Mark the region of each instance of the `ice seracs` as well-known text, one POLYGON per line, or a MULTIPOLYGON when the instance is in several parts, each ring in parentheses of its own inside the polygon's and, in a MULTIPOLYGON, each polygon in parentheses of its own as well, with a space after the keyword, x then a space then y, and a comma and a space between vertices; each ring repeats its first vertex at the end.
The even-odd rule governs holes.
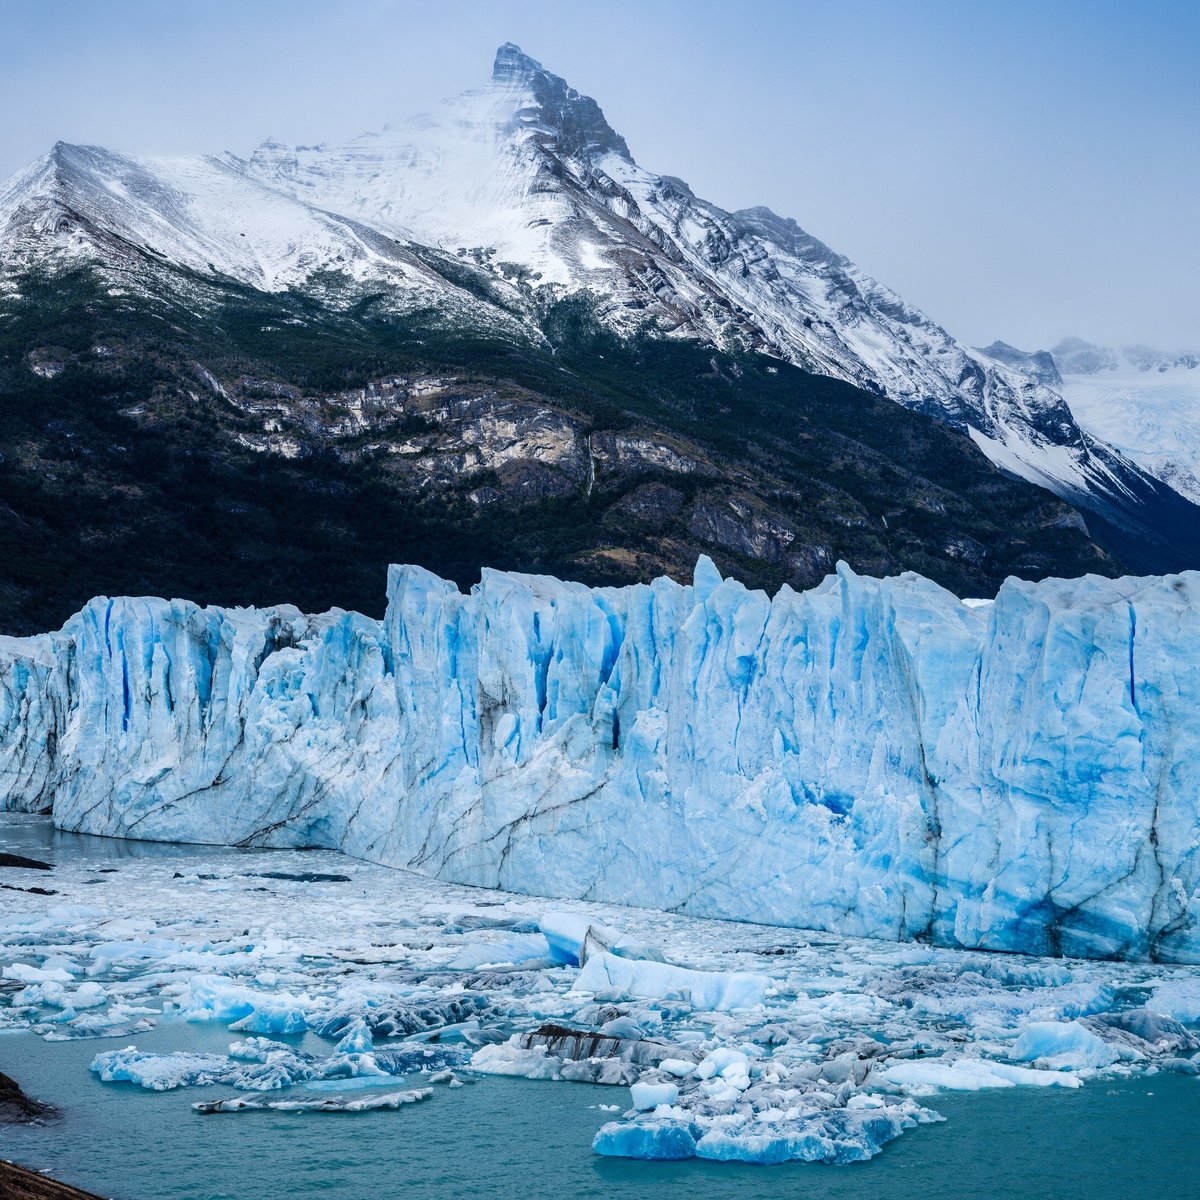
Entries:
MULTIPOLYGON (((419 568, 393 568, 384 621, 338 611, 308 617, 291 608, 222 610, 154 599, 95 600, 56 634, 0 642, 0 799, 9 808, 52 811, 60 827, 115 836, 246 845, 327 847, 450 880, 550 896, 587 897, 716 917, 986 949, 1198 962, 1196 841, 1200 836, 1193 758, 1200 741, 1200 575, 1006 583, 990 605, 972 608, 920 576, 868 579, 843 568, 811 592, 752 593, 702 560, 692 587, 665 580, 616 590, 488 571, 469 595, 419 568)), ((548 918, 544 954, 581 963, 587 980, 636 997, 653 956, 600 928, 548 918)), ((526 930, 512 930, 483 967, 537 956, 526 930)), ((719 993, 713 1008, 741 1003, 719 993)))

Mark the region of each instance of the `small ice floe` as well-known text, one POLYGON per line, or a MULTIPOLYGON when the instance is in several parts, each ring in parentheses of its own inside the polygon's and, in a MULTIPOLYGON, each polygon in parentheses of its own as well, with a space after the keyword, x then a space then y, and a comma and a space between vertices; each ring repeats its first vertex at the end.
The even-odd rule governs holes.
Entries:
POLYGON ((105 1082, 129 1082, 149 1090, 166 1091, 182 1087, 220 1084, 247 1091, 272 1091, 300 1084, 313 1087, 333 1081, 345 1081, 348 1087, 358 1080, 434 1073, 464 1063, 470 1051, 461 1045, 431 1046, 420 1044, 402 1044, 390 1049, 377 1049, 355 1029, 328 1056, 320 1057, 265 1038, 250 1038, 230 1044, 228 1055, 187 1053, 152 1054, 138 1051, 136 1046, 97 1055, 91 1065, 92 1072, 105 1082))
POLYGON ((630 1089, 633 1107, 640 1111, 652 1110, 660 1106, 672 1106, 680 1094, 678 1086, 672 1083, 648 1083, 640 1082, 632 1085, 630 1089))
POLYGON ((573 966, 583 966, 592 955, 608 952, 624 958, 663 962, 662 952, 594 920, 583 912, 551 912, 543 913, 538 925, 548 945, 551 956, 558 963, 573 966))
POLYGON ((1155 985, 1152 991, 1151 1001, 1153 1008, 1162 1013, 1170 1015, 1180 1021, 1191 1023, 1200 1023, 1200 978, 1182 978, 1159 983, 1155 985))
POLYGON ((155 1027, 155 1021, 149 1017, 134 1015, 145 1010, 128 1008, 122 1005, 115 1005, 103 1013, 87 1012, 77 1015, 73 1009, 67 1008, 60 1014, 61 1021, 42 1023, 32 1027, 44 1040, 51 1042, 90 1039, 124 1038, 148 1032, 155 1027))
POLYGON ((748 972, 700 971, 659 962, 624 959, 607 951, 589 957, 576 979, 572 990, 606 998, 646 997, 683 1000, 696 1010, 721 1011, 749 1008, 762 1004, 774 987, 774 981, 766 975, 748 972))
POLYGON ((938 1059, 903 1061, 889 1067, 880 1073, 881 1081, 893 1084, 912 1095, 929 1096, 940 1090, 966 1091, 1023 1086, 1045 1087, 1054 1086, 1073 1088, 1081 1086, 1081 1080, 1076 1076, 1054 1071, 1042 1070, 972 1058, 962 1058, 949 1062, 938 1059))
POLYGON ((1104 1040, 1079 1021, 1063 1022, 1032 1022, 1022 1030, 1011 1050, 1011 1057, 1019 1061, 1031 1062, 1047 1071, 1076 1071, 1108 1067, 1126 1057, 1137 1057, 1135 1050, 1124 1056, 1120 1049, 1104 1040))
POLYGON ((191 1022, 218 1021, 228 1023, 230 1028, 239 1032, 276 1036, 303 1033, 308 1027, 307 1014, 313 1000, 306 996, 297 996, 284 992, 270 993, 232 982, 220 976, 201 975, 193 978, 179 1003, 182 1015, 191 1022))
POLYGON ((458 1077, 450 1068, 433 1073, 430 1077, 430 1082, 436 1084, 444 1084, 453 1089, 463 1087, 467 1082, 472 1083, 476 1081, 469 1077, 465 1079, 458 1077))
POLYGON ((55 956, 46 959, 41 967, 21 962, 14 962, 4 967, 0 975, 4 979, 32 985, 57 984, 69 984, 75 980, 71 969, 73 965, 67 960, 55 956))
POLYGON ((214 1101, 199 1102, 192 1105, 194 1111, 206 1114, 252 1111, 270 1111, 311 1113, 355 1113, 399 1108, 428 1099, 432 1096, 432 1089, 424 1088, 393 1092, 350 1099, 337 1096, 319 1099, 286 1099, 270 1100, 260 1097, 238 1097, 214 1101))
POLYGON ((407 995, 394 992, 365 992, 354 995, 335 1005, 311 1023, 315 1032, 324 1037, 339 1037, 356 1021, 364 1022, 375 1039, 409 1036, 476 1019, 488 1009, 488 1001, 484 996, 457 990, 448 995, 436 995, 429 990, 408 989, 407 995))
POLYGON ((478 1073, 628 1086, 636 1082, 645 1070, 672 1056, 676 1051, 670 1043, 654 1039, 618 1037, 546 1022, 534 1031, 514 1035, 505 1042, 483 1046, 471 1057, 470 1068, 478 1073))

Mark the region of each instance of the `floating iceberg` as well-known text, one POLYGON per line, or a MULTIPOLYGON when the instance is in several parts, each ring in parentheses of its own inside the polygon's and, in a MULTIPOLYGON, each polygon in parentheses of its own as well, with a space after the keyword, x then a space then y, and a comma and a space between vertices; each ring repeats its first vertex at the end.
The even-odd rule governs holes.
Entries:
POLYGON ((89 1069, 105 1082, 128 1082, 153 1091, 220 1084, 248 1091, 272 1091, 303 1084, 402 1076, 420 1073, 428 1075, 465 1062, 469 1053, 461 1046, 430 1047, 411 1046, 375 1051, 370 1043, 340 1044, 331 1055, 320 1057, 268 1039, 256 1037, 231 1044, 227 1055, 186 1053, 143 1053, 134 1046, 97 1055, 89 1069))
POLYGON ((1121 1059, 1121 1052, 1078 1021, 1065 1022, 1038 1022, 1030 1024, 1022 1030, 1011 1051, 1012 1057, 1020 1061, 1032 1062, 1046 1070, 1060 1071, 1094 1069, 1108 1067, 1121 1059))
POLYGON ((630 1090, 633 1107, 640 1111, 652 1110, 660 1106, 672 1106, 678 1097, 679 1089, 677 1085, 672 1083, 650 1083, 640 1082, 631 1085, 630 1090))
POLYGON ((575 979, 574 991, 590 993, 606 999, 650 998, 683 1000, 693 1009, 719 1011, 752 1007, 762 1004, 773 984, 769 977, 755 973, 699 971, 654 961, 628 960, 609 953, 602 953, 590 956, 575 979))
POLYGON ((662 953, 656 949, 631 939, 621 932, 590 920, 580 913, 548 912, 540 916, 539 927, 555 961, 574 966, 583 966, 590 955, 609 952, 621 957, 662 962, 662 953))
MULTIPOLYGON (((264 846, 318 846, 464 883, 889 939, 1045 954, 1200 962, 1197 760, 1200 749, 1200 575, 1005 583, 992 604, 972 608, 920 576, 866 579, 844 567, 811 592, 752 593, 701 561, 693 587, 667 580, 614 590, 489 571, 468 595, 417 567, 392 568, 384 620, 338 611, 310 618, 291 608, 225 610, 156 599, 93 600, 57 634, 0 641, 0 805, 52 813, 62 829, 140 838, 264 846)), ((558 954, 576 953, 572 930, 551 930, 558 954)))
POLYGON ((307 1010, 312 1002, 280 992, 269 992, 231 983, 228 979, 217 976, 197 976, 190 980, 187 991, 178 1003, 181 1013, 188 1021, 222 1021, 237 1031, 275 1036, 302 1033, 307 1029, 307 1010))
POLYGON ((426 1088, 394 1092, 381 1095, 350 1099, 341 1097, 307 1100, 292 1099, 280 1100, 241 1097, 196 1103, 192 1106, 195 1111, 206 1114, 269 1110, 286 1112, 351 1113, 389 1109, 395 1110, 431 1097, 433 1090, 426 1088))
POLYGON ((914 1095, 931 1095, 940 1090, 969 1091, 1020 1086, 1046 1087, 1050 1086, 1073 1087, 1082 1086, 1077 1076, 1050 1070, 1040 1070, 974 1058, 961 1058, 950 1062, 936 1060, 915 1060, 897 1063, 882 1073, 882 1079, 914 1095))

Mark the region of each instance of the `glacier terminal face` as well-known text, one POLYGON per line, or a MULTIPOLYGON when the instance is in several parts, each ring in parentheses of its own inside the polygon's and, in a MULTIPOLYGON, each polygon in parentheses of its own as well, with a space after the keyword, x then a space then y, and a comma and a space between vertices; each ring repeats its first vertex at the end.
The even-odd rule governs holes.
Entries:
POLYGON ((691 587, 668 580, 612 590, 489 570, 469 595, 418 567, 393 567, 383 622, 340 611, 309 617, 292 608, 225 610, 157 599, 96 599, 55 634, 0 640, 0 806, 51 812, 62 829, 133 838, 281 847, 322 846, 455 882, 881 938, 1043 954, 1199 962, 1200 726, 1200 575, 1006 583, 992 603, 970 606, 915 574, 880 580, 840 570, 811 592, 752 593, 701 559, 691 587))

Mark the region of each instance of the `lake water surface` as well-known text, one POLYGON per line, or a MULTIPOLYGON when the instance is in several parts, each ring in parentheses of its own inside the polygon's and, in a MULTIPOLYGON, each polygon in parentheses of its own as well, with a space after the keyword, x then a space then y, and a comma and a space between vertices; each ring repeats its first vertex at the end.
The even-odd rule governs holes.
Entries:
MULTIPOLYGON (((62 1120, 43 1127, 0 1127, 0 1154, 118 1200, 228 1200, 320 1196, 326 1200, 400 1196, 420 1200, 465 1196, 557 1200, 562 1197, 679 1198, 787 1197, 901 1200, 972 1200, 1007 1196, 1033 1200, 1180 1200, 1200 1196, 1200 1079, 1164 1073, 1112 1080, 1094 1079, 1078 1090, 1023 1088, 937 1095, 924 1102, 947 1120, 908 1131, 870 1162, 849 1166, 789 1165, 762 1167, 705 1162, 653 1163, 597 1157, 589 1149, 594 1132, 612 1116, 598 1105, 627 1102, 625 1089, 491 1077, 399 1110, 353 1114, 196 1114, 192 1102, 230 1094, 228 1088, 190 1088, 162 1093, 98 1081, 87 1069, 95 1054, 126 1043, 92 1039, 51 1042, 25 1031, 0 1034, 0 1069, 18 1079, 29 1093, 61 1106, 62 1120)), ((41 823, 7 827, 5 845, 102 870, 105 864, 203 856, 207 864, 248 861, 236 851, 146 845, 60 835, 41 823)), ((153 1030, 131 1039, 144 1051, 200 1050, 223 1053, 234 1035, 220 1023, 194 1024, 165 1015, 153 1030)), ((119 909, 118 874, 96 875, 108 884, 90 889, 119 909)), ((0 891, 0 910, 31 899, 0 891)), ((316 1049, 320 1041, 310 1033, 293 1043, 316 1049)))
MULTIPOLYGON (((609 1116, 593 1106, 612 1101, 611 1088, 487 1078, 455 1095, 453 1105, 435 1099, 395 1111, 349 1115, 254 1113, 206 1116, 191 1112, 190 1101, 228 1092, 219 1088, 160 1093, 96 1081, 87 1071, 97 1043, 48 1043, 25 1033, 0 1039, 0 1067, 64 1109, 62 1122, 41 1128, 7 1128, 0 1136, 3 1155, 121 1200, 248 1200, 318 1196, 331 1200, 399 1196, 428 1200, 465 1196, 551 1200, 567 1197, 816 1198, 902 1200, 987 1200, 998 1197, 1050 1200, 1180 1200, 1200 1195, 1200 1083, 1174 1075, 1093 1084, 1076 1091, 1021 1089, 941 1096, 935 1103, 947 1122, 910 1131, 869 1162, 851 1166, 789 1165, 764 1167, 704 1163, 658 1164, 599 1158, 587 1150, 593 1133, 609 1116)), ((165 1023, 137 1040, 145 1048, 224 1050, 228 1031, 165 1023)))

